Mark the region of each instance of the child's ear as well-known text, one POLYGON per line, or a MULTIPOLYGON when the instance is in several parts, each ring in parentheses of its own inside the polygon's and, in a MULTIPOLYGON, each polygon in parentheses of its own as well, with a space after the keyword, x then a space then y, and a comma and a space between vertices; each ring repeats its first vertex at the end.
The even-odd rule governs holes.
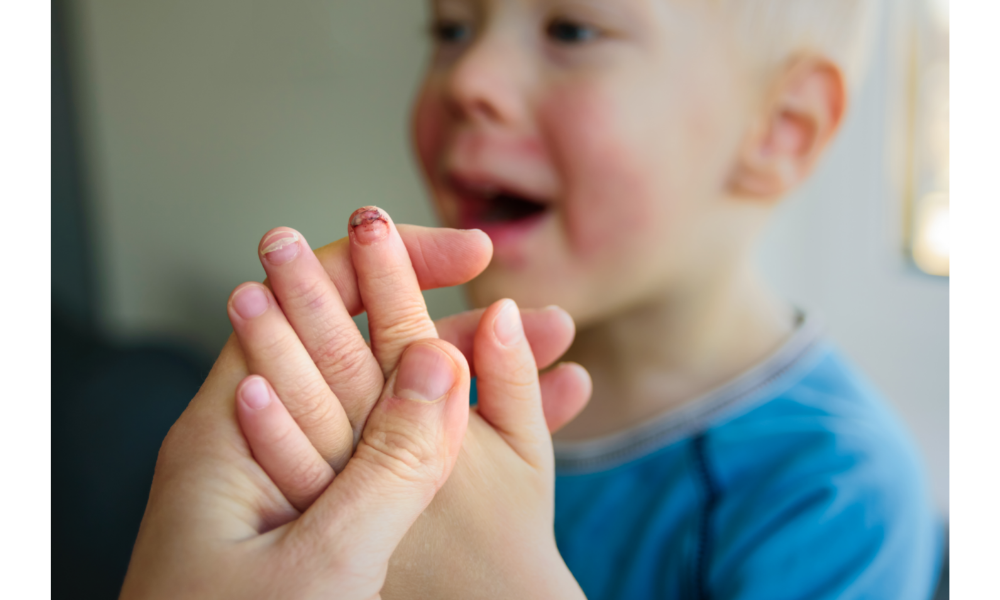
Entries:
POLYGON ((739 197, 774 199, 784 195, 807 177, 825 148, 832 139, 842 122, 847 102, 846 87, 842 71, 829 60, 813 58, 796 60, 784 71, 764 103, 740 150, 730 186, 730 192, 739 197))

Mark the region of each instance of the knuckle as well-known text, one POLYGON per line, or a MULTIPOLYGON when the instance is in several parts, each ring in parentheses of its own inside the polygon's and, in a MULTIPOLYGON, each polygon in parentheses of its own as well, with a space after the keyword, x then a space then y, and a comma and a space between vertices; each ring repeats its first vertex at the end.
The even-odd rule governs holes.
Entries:
POLYGON ((383 288, 397 289, 405 284, 407 279, 407 269, 400 265, 387 264, 385 268, 371 271, 366 274, 369 284, 383 288))
POLYGON ((265 430, 260 440, 269 447, 283 450, 289 448, 293 447, 295 430, 295 426, 290 423, 286 423, 277 428, 265 430))
POLYGON ((380 339, 385 340, 397 341, 401 343, 430 336, 436 337, 433 323, 430 319, 423 304, 409 303, 394 308, 392 312, 377 320, 377 334, 380 339))
POLYGON ((322 312, 330 302, 327 288, 318 280, 304 279, 286 283, 281 290, 282 299, 288 304, 298 309, 302 309, 312 312, 322 312))
POLYGON ((367 346, 353 340, 346 343, 333 341, 324 344, 314 353, 313 358, 320 370, 328 380, 347 381, 365 377, 371 353, 367 346))
POLYGON ((302 496, 309 496, 321 491, 328 483, 328 472, 326 468, 326 463, 321 463, 311 460, 299 460, 287 470, 283 476, 291 494, 302 496))
POLYGON ((315 430, 321 428, 329 422, 332 416, 332 402, 329 396, 329 390, 324 383, 305 383, 296 395, 301 400, 294 405, 293 417, 303 430, 315 430))
POLYGON ((258 357, 262 357, 265 360, 271 360, 280 361, 279 364, 284 364, 285 358, 292 354, 298 341, 294 336, 279 334, 264 336, 258 336, 249 340, 246 348, 247 352, 258 357))
POLYGON ((443 449, 437 441, 436 437, 424 427, 410 423, 404 428, 400 427, 365 433, 365 442, 373 451, 364 455, 379 467, 400 479, 414 483, 428 481, 440 482, 444 473, 443 449))
POLYGON ((533 389, 537 388, 538 384, 538 371, 536 365, 533 363, 521 363, 510 370, 510 376, 512 383, 521 387, 533 389))
POLYGON ((491 380, 494 385, 499 385, 507 394, 511 394, 517 397, 534 396, 540 394, 538 372, 533 366, 525 365, 510 365, 503 368, 480 368, 480 376, 485 380, 491 380))

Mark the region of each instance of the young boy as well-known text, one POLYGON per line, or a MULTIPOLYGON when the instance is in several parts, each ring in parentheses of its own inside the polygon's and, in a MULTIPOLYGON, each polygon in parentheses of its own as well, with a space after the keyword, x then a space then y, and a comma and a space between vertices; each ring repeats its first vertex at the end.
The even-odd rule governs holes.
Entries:
MULTIPOLYGON (((593 398, 580 415, 555 436, 555 538, 565 563, 588 598, 928 598, 936 579, 941 543, 917 454, 899 422, 874 391, 823 336, 817 322, 774 297, 752 267, 752 247, 775 205, 806 178, 841 124, 858 71, 873 2, 858 0, 441 0, 433 4, 435 51, 414 111, 414 139, 424 175, 446 226, 483 229, 493 241, 493 262, 467 289, 477 307, 508 297, 527 308, 558 304, 574 317, 579 331, 566 357, 583 365, 593 377, 593 398)), ((423 559, 440 566, 449 543, 442 542, 423 559)), ((484 545, 508 538, 498 526, 484 545)), ((516 579, 518 568, 487 564, 516 579)), ((510 475, 502 485, 532 487, 510 475)), ((482 520, 495 518, 481 506, 482 520)))
POLYGON ((575 318, 579 331, 567 357, 589 369, 594 395, 582 414, 556 435, 556 538, 563 557, 589 598, 692 597, 735 598, 929 597, 935 577, 940 543, 918 458, 908 437, 878 395, 822 336, 818 324, 774 298, 752 268, 752 246, 776 203, 805 179, 842 121, 850 91, 856 83, 866 27, 875 3, 861 0, 619 0, 598 2, 436 2, 437 48, 415 111, 414 132, 421 163, 445 225, 485 230, 494 242, 493 262, 468 288, 475 306, 508 296, 523 306, 560 305, 575 318))

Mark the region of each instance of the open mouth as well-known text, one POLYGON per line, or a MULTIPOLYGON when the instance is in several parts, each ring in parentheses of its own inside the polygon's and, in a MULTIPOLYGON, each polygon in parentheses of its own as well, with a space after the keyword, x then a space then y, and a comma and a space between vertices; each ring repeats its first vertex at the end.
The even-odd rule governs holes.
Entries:
POLYGON ((461 204, 461 219, 468 226, 497 225, 517 223, 538 217, 545 213, 549 207, 544 201, 528 197, 517 192, 492 185, 474 185, 452 179, 450 183, 461 204))

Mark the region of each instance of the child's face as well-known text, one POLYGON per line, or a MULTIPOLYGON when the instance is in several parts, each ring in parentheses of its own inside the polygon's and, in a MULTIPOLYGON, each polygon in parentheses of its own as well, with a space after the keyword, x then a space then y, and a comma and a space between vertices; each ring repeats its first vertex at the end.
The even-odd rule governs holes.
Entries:
POLYGON ((413 133, 421 165, 446 226, 484 229, 494 241, 495 253, 490 267, 469 286, 475 305, 510 296, 523 306, 559 304, 583 325, 644 302, 656 294, 683 293, 683 286, 725 266, 729 238, 737 237, 739 210, 726 194, 727 180, 750 114, 750 96, 720 19, 700 3, 683 0, 440 0, 434 3, 435 52, 414 110, 413 133))

